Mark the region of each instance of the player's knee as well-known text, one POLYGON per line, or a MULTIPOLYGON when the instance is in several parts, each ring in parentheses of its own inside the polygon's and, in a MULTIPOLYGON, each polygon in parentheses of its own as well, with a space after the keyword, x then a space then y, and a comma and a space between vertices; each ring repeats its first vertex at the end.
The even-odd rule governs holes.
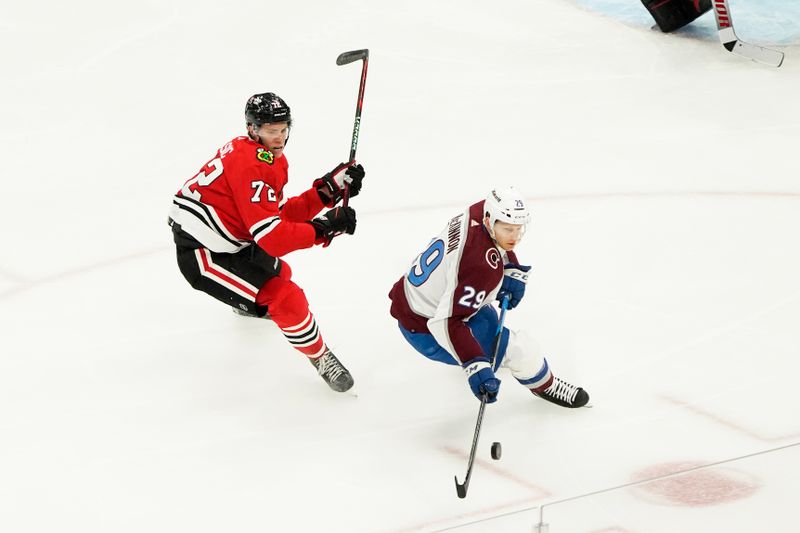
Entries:
POLYGON ((281 259, 281 269, 279 275, 280 278, 286 281, 291 280, 292 270, 289 264, 281 259))
POLYGON ((308 312, 308 303, 303 291, 298 285, 291 281, 280 276, 270 279, 262 288, 258 293, 257 304, 268 306, 271 316, 286 310, 296 310, 308 312))

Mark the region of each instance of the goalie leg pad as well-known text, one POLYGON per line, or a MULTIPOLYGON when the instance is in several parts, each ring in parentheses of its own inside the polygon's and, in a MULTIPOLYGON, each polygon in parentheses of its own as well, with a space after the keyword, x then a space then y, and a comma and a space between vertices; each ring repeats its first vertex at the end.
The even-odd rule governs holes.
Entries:
POLYGON ((688 24, 711 9, 711 0, 642 0, 643 5, 647 8, 651 15, 662 32, 670 32, 680 28, 688 24))

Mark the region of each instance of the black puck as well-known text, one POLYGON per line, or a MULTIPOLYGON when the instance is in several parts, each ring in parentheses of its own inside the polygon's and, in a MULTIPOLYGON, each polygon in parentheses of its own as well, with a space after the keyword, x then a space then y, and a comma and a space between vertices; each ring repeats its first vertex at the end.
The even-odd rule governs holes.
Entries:
POLYGON ((493 442, 491 446, 491 455, 492 459, 497 460, 501 459, 502 451, 501 443, 499 442, 493 442))

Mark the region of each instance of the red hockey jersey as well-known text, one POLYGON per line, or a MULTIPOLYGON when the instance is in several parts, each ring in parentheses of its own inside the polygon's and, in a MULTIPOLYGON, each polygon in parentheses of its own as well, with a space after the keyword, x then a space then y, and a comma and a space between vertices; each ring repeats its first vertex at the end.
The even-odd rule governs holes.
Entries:
POLYGON ((220 148, 212 159, 175 194, 169 216, 185 231, 211 251, 233 253, 255 242, 273 257, 279 257, 298 249, 309 248, 315 244, 315 229, 307 222, 325 206, 314 187, 283 203, 283 190, 288 180, 288 163, 285 156, 276 158, 262 145, 244 135, 233 139, 220 148))

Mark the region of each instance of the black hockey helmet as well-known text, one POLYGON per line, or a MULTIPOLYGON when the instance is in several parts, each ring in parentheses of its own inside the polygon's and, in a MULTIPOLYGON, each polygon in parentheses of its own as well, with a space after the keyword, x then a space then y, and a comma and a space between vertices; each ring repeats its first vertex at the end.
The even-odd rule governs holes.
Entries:
POLYGON ((266 123, 287 122, 291 125, 291 116, 290 109, 286 102, 274 93, 269 92, 252 95, 248 100, 246 104, 245 110, 246 124, 252 124, 256 129, 266 123))

